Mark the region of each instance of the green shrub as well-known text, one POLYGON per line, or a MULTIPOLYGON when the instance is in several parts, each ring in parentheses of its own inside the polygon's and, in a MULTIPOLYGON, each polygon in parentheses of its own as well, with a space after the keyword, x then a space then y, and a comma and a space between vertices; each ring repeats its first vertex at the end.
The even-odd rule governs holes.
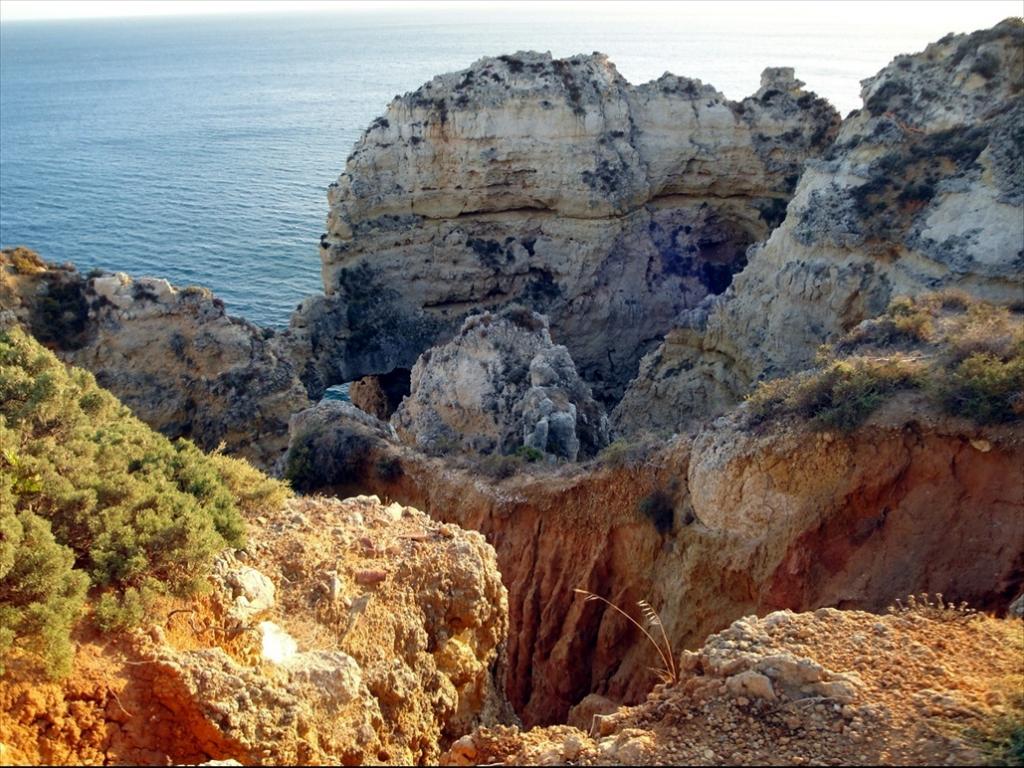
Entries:
POLYGON ((534 463, 543 460, 545 455, 544 452, 534 447, 525 445, 519 447, 515 452, 515 456, 528 463, 534 463))
POLYGON ((109 592, 102 594, 93 609, 93 616, 96 623, 102 630, 109 632, 126 630, 141 623, 151 610, 155 595, 160 593, 156 585, 149 584, 141 588, 129 587, 120 594, 109 592))
MULTIPOLYGON (((213 467, 232 498, 238 511, 245 517, 255 516, 260 510, 279 507, 293 495, 288 485, 269 477, 247 462, 223 455, 219 449, 205 457, 205 463, 213 467)), ((199 451, 189 444, 192 449, 199 451)))
POLYGON ((860 324, 835 345, 835 351, 840 353, 849 352, 868 344, 883 347, 902 345, 912 345, 929 341, 934 333, 933 321, 931 312, 912 303, 908 305, 903 297, 899 297, 891 303, 887 313, 880 317, 860 324))
POLYGON ((978 353, 969 356, 938 383, 939 396, 946 411, 953 415, 966 417, 983 424, 1008 422, 1024 415, 1024 355, 1019 355, 1009 360, 1004 360, 992 354, 978 353))
POLYGON ((801 416, 819 427, 853 430, 896 392, 920 388, 934 405, 950 415, 967 418, 982 424, 1002 423, 1024 418, 1024 323, 1006 307, 979 301, 955 290, 913 298, 895 298, 883 316, 860 324, 833 345, 823 347, 813 369, 792 376, 761 383, 748 398, 747 419, 752 424, 787 414, 801 416))
POLYGON ((983 759, 983 764, 999 766, 1024 766, 1024 693, 1019 692, 1020 679, 1016 681, 1018 689, 1011 694, 1006 708, 979 719, 962 730, 961 734, 965 741, 979 751, 983 759))
MULTIPOLYGON (((46 521, 29 511, 14 512, 12 488, 0 486, 0 673, 4 672, 4 660, 14 653, 24 654, 56 678, 69 672, 73 651, 69 634, 82 606, 88 581, 87 575, 74 569, 75 554, 67 547, 56 542, 46 521)), ((0 482, 9 483, 12 477, 6 474, 0 482)))
POLYGON ((922 382, 922 368, 904 357, 878 359, 856 358, 834 361, 821 369, 762 384, 749 399, 749 412, 756 422, 788 413, 801 416, 820 428, 830 428, 848 432, 858 428, 893 392, 918 388, 922 382))
POLYGON ((506 455, 495 453, 484 457, 478 462, 477 467, 482 474, 494 480, 505 480, 517 474, 524 468, 525 462, 522 457, 514 455, 506 455))
MULTIPOLYGON (((242 546, 244 538, 242 512, 252 513, 263 505, 280 504, 289 490, 240 461, 223 456, 206 456, 189 441, 170 442, 137 419, 85 371, 65 366, 21 330, 0 331, 0 465, 6 528, 15 528, 10 516, 15 515, 54 568, 52 574, 34 565, 52 587, 62 578, 69 586, 53 595, 68 595, 60 611, 69 615, 73 586, 88 578, 95 587, 108 591, 95 617, 106 626, 124 626, 143 617, 152 598, 158 594, 189 595, 201 586, 213 555, 226 546, 242 546), (113 605, 119 606, 120 618, 114 619, 113 605), (34 521, 46 526, 45 535, 34 521), (65 573, 74 563, 74 575, 65 573)), ((43 631, 27 604, 4 600, 3 635, 7 645, 41 642, 59 656, 70 625, 54 618, 43 631)), ((3 577, 7 593, 19 594, 36 575, 19 565, 3 577)))
POLYGON ((285 478, 299 491, 309 491, 330 486, 343 486, 357 484, 366 476, 368 458, 374 447, 374 438, 357 430, 337 426, 330 429, 315 428, 298 435, 291 443, 285 458, 285 478))

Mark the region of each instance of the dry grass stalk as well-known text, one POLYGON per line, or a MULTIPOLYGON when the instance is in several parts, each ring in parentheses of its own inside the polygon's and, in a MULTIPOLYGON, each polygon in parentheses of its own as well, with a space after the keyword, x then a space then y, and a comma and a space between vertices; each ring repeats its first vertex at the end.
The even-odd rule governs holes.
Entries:
POLYGON ((664 665, 662 669, 652 669, 665 683, 673 684, 678 681, 678 676, 674 661, 674 653, 663 624, 658 614, 646 600, 642 600, 637 603, 650 628, 656 627, 660 630, 661 640, 660 644, 651 633, 639 622, 619 607, 605 598, 586 590, 576 588, 572 591, 585 597, 585 602, 600 601, 620 614, 641 631, 658 653, 664 665))

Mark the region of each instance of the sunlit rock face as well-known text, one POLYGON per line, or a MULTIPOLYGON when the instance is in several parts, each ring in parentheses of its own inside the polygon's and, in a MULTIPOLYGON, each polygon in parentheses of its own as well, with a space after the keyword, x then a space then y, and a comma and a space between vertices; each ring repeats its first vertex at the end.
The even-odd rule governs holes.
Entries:
POLYGON ((325 296, 309 299, 293 320, 293 329, 308 336, 315 356, 304 375, 313 392, 332 383, 411 366, 423 350, 450 337, 468 313, 517 302, 549 316, 553 340, 564 345, 599 398, 614 400, 635 372, 637 360, 671 327, 676 316, 711 293, 721 293, 745 262, 745 250, 780 221, 806 158, 823 153, 836 133, 839 115, 823 100, 802 90, 791 69, 766 69, 759 92, 737 103, 700 81, 669 75, 640 86, 629 85, 602 54, 555 60, 548 54, 520 53, 480 60, 467 70, 438 76, 418 90, 395 99, 358 142, 340 178, 330 187, 327 231, 321 239, 325 296))
POLYGON ((1021 126, 1024 122, 1024 23, 1010 19, 989 30, 944 38, 915 55, 902 55, 863 85, 864 108, 846 118, 833 147, 822 157, 809 161, 779 229, 748 253, 749 263, 722 296, 709 297, 700 307, 682 316, 678 327, 640 365, 640 372, 612 417, 614 426, 625 433, 646 429, 674 430, 723 410, 744 396, 754 382, 798 370, 811 362, 818 346, 883 311, 892 297, 953 288, 994 302, 1020 302, 1024 267, 1024 194, 1021 126))

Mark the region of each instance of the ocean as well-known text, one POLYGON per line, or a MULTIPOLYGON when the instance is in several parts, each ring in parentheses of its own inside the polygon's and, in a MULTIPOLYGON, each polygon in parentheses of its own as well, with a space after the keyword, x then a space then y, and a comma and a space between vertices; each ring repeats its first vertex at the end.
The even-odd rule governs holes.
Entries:
MULTIPOLYGON (((629 12, 599 3, 558 10, 531 2, 512 9, 484 11, 471 6, 449 10, 372 9, 326 13, 7 23, 0 25, 0 245, 26 244, 53 262, 73 261, 83 271, 96 267, 208 286, 227 303, 229 311, 265 325, 284 326, 302 296, 321 290, 317 245, 326 214, 326 187, 338 176, 356 139, 395 95, 411 90, 440 72, 464 68, 480 57, 531 49, 562 55, 605 51, 627 79, 637 84, 669 72, 704 79, 735 100, 753 92, 765 66, 794 66, 798 76, 845 114, 860 105, 858 80, 871 76, 897 54, 916 51, 948 31, 919 4, 921 18, 892 23, 882 3, 866 3, 859 17, 830 22, 734 13, 702 14, 666 5, 629 12)), ((981 18, 961 31, 992 25, 998 18, 981 18)))

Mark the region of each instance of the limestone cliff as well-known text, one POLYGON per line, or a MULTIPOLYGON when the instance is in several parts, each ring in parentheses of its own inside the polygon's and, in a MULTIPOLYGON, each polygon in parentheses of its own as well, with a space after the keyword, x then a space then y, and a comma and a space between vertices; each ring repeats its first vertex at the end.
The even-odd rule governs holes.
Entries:
POLYGON ((995 301, 1019 302, 1024 271, 1024 195, 1020 126, 1024 120, 1024 23, 1010 19, 989 30, 944 38, 915 55, 899 56, 876 76, 863 81, 863 108, 847 117, 830 152, 809 161, 780 227, 748 254, 749 263, 721 297, 713 297, 687 316, 656 351, 647 356, 612 420, 620 431, 680 429, 694 419, 719 413, 742 397, 756 380, 792 372, 810 363, 818 346, 882 311, 895 295, 952 287, 995 301))
POLYGON ((208 451, 223 443, 227 451, 244 456, 265 469, 273 465, 286 445, 289 415, 310 403, 299 378, 301 356, 286 337, 227 314, 223 304, 204 288, 175 288, 165 280, 104 273, 83 276, 72 267, 47 264, 27 248, 0 251, 0 309, 24 324, 41 341, 53 347, 64 360, 89 370, 142 420, 170 437, 189 437, 208 451))
POLYGON ((410 366, 423 350, 453 333, 469 311, 520 302, 549 316, 554 340, 567 346, 581 373, 601 397, 616 397, 632 376, 639 356, 669 329, 676 315, 711 293, 720 293, 744 262, 745 249, 776 225, 807 158, 821 154, 834 136, 839 117, 826 102, 803 90, 790 69, 766 69, 759 92, 737 103, 698 81, 670 75, 640 86, 629 85, 601 54, 557 60, 546 54, 520 53, 480 60, 467 70, 443 75, 393 102, 359 140, 339 180, 329 189, 330 214, 321 246, 326 297, 309 299, 293 321, 293 329, 309 338, 315 360, 306 377, 313 391, 329 384, 410 366))
POLYGON ((932 591, 985 608, 1004 610, 1020 591, 1024 551, 1024 443, 1019 426, 981 426, 935 414, 909 393, 896 396, 853 433, 821 429, 800 418, 786 417, 767 428, 749 427, 745 412, 721 420, 694 438, 677 438, 661 446, 612 447, 598 463, 556 473, 535 471, 498 483, 386 441, 363 443, 368 466, 393 470, 365 472, 362 482, 384 494, 422 507, 432 515, 484 533, 495 548, 509 596, 511 632, 508 643, 507 690, 511 702, 526 724, 562 722, 571 708, 593 692, 620 701, 639 701, 654 682, 648 668, 656 661, 638 633, 613 612, 578 600, 572 589, 584 588, 627 606, 646 599, 659 611, 676 648, 692 647, 742 614, 780 609, 809 610, 825 605, 878 611, 909 592, 932 591))

